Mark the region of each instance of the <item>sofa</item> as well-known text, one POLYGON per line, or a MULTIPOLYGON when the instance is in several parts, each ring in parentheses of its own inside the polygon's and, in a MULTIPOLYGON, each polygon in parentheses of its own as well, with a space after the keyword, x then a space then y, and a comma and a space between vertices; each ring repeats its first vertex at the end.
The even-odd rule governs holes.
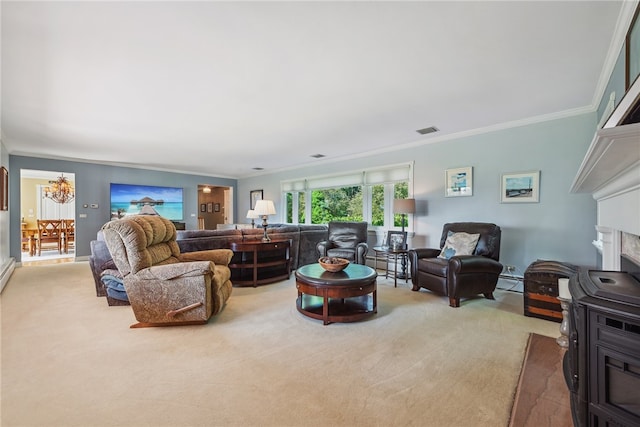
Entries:
MULTIPOLYGON (((326 225, 309 225, 269 224, 268 233, 272 240, 282 240, 289 239, 291 243, 290 251, 291 269, 296 269, 301 266, 317 262, 318 256, 316 246, 319 242, 328 239, 328 229, 326 225)), ((177 230, 176 240, 181 253, 196 252, 205 250, 229 248, 230 242, 261 240, 264 232, 262 228, 260 226, 251 229, 209 230, 177 230)), ((117 305, 128 304, 123 294, 118 294, 115 288, 107 288, 103 282, 104 276, 108 280, 113 274, 117 274, 117 268, 106 245, 102 231, 98 231, 96 240, 90 242, 91 253, 89 261, 95 284, 97 296, 106 296, 108 301, 109 305, 117 305)), ((238 260, 232 259, 232 263, 238 260)))

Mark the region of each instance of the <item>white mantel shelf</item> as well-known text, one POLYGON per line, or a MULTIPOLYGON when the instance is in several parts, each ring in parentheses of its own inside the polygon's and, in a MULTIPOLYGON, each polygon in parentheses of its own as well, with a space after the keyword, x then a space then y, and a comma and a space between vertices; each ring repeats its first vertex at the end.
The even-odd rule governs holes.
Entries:
POLYGON ((630 124, 601 129, 597 131, 570 189, 571 193, 592 193, 596 199, 606 197, 618 192, 631 189, 640 186, 640 123, 630 124), (621 180, 620 184, 616 185, 616 182, 621 180), (604 189, 609 189, 603 193, 604 189))

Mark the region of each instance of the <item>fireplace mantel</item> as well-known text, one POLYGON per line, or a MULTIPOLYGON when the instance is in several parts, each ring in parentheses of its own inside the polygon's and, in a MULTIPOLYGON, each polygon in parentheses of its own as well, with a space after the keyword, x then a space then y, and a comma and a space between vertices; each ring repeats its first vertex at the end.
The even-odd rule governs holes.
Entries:
POLYGON ((640 77, 631 86, 607 119, 601 129, 597 130, 570 189, 571 193, 591 193, 598 204, 598 225, 634 234, 640 236, 640 124, 638 120, 640 108, 640 77))
MULTIPOLYGON (((574 180, 569 192, 576 193, 590 193, 597 202, 597 224, 598 240, 594 243, 602 254, 603 269, 620 270, 620 233, 624 232, 640 236, 640 123, 616 124, 609 120, 605 126, 597 131, 574 180)), ((636 81, 621 103, 611 116, 617 120, 636 107, 640 101, 640 82, 636 81)))

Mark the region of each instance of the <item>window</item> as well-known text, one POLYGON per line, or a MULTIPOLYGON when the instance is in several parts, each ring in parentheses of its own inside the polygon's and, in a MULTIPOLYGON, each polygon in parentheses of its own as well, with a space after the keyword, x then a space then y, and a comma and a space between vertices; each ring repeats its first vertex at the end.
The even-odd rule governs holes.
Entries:
POLYGON ((393 166, 329 176, 314 177, 281 183, 285 204, 285 216, 288 223, 326 224, 330 221, 366 221, 374 227, 394 228, 402 225, 402 215, 394 215, 392 211, 393 198, 408 198, 413 164, 402 164, 393 166))
POLYGON ((363 209, 362 196, 362 186, 341 187, 343 188, 313 190, 311 193, 311 224, 325 224, 331 221, 363 221, 362 211, 363 209))

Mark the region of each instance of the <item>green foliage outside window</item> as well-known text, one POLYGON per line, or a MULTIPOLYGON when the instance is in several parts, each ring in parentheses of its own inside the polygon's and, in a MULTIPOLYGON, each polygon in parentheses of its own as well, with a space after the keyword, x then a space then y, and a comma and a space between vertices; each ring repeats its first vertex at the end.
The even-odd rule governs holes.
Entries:
POLYGON ((305 222, 305 194, 304 192, 300 192, 299 194, 298 192, 298 223, 300 224, 304 224, 305 222))
POLYGON ((362 188, 358 186, 333 189, 313 190, 311 194, 312 204, 312 213, 311 220, 312 224, 326 224, 331 221, 362 221, 363 201, 362 188))
POLYGON ((372 226, 384 226, 384 185, 375 185, 371 187, 372 199, 372 204, 371 208, 372 214, 372 226))
POLYGON ((293 212, 292 208, 293 204, 293 197, 292 193, 286 193, 286 222, 289 223, 293 223, 292 218, 293 212))
MULTIPOLYGON (((394 184, 394 199, 406 199, 408 196, 408 182, 402 182, 394 184)), ((402 214, 394 214, 394 227, 402 227, 402 214)))

